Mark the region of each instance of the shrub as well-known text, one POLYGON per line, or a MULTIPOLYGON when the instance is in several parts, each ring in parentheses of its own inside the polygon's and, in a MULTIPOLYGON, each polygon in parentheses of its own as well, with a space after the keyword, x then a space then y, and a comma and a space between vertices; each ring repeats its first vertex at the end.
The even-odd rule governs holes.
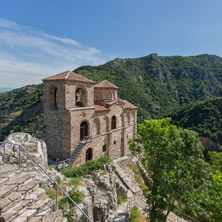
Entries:
POLYGON ((107 157, 101 157, 100 159, 96 160, 91 160, 87 162, 83 165, 78 167, 75 167, 62 171, 62 175, 63 174, 67 177, 79 177, 87 175, 92 171, 96 170, 103 169, 104 165, 111 162, 111 160, 110 158, 106 156, 107 157))
MULTIPOLYGON (((81 203, 84 197, 83 193, 80 191, 76 189, 73 189, 73 190, 69 192, 69 196, 74 200, 74 202, 78 204, 81 203)), ((72 205, 72 202, 66 197, 64 198, 63 198, 60 200, 59 201, 58 205, 59 209, 62 209, 63 211, 64 207, 66 207, 68 205, 72 205)))

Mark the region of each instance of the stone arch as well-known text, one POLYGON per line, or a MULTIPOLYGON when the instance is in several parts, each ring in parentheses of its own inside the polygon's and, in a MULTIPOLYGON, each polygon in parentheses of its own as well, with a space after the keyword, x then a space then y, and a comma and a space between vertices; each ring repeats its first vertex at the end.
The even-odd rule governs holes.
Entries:
POLYGON ((116 116, 114 116, 116 115, 112 116, 111 121, 111 130, 116 129, 116 116))
POLYGON ((108 132, 109 130, 109 118, 108 117, 104 117, 105 125, 105 131, 108 132))
POLYGON ((58 88, 54 86, 53 85, 50 89, 50 99, 49 103, 51 104, 49 104, 51 109, 57 109, 58 107, 58 88))
POLYGON ((94 119, 93 124, 94 122, 94 129, 95 135, 99 135, 100 133, 100 122, 99 118, 95 118, 97 119, 94 119))
POLYGON ((84 138, 84 137, 89 135, 89 123, 86 121, 82 121, 80 125, 80 140, 81 142, 84 138))
POLYGON ((78 106, 83 107, 87 106, 87 93, 85 89, 80 87, 76 89, 75 96, 75 105, 78 106))
POLYGON ((86 162, 93 159, 93 152, 92 148, 88 148, 86 152, 86 157, 85 155, 86 159, 86 162))

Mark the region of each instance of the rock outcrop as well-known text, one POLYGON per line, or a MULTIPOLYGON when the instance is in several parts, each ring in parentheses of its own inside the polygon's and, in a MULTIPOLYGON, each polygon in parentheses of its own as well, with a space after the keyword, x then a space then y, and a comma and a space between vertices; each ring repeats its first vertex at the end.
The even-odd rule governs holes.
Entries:
MULTIPOLYGON (((20 144, 35 160, 43 166, 46 167, 48 166, 47 148, 45 143, 44 141, 31 136, 30 134, 21 132, 16 132, 18 133, 13 133, 8 136, 6 140, 4 140, 5 144, 5 162, 8 162, 12 164, 18 164, 19 162, 19 146, 14 144, 20 144)), ((28 159, 27 160, 27 156, 21 148, 20 151, 20 155, 22 166, 25 167, 28 165, 33 165, 32 161, 28 159)), ((0 146, 0 163, 3 163, 3 155, 4 151, 3 146, 0 146)))

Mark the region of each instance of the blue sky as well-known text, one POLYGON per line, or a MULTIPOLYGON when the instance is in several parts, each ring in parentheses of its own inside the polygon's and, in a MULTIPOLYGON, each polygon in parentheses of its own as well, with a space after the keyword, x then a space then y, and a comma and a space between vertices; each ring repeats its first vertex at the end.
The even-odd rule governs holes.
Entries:
POLYGON ((222 56, 222 0, 216 0, 96 0, 28 0, 9 0, 0 2, 0 88, 5 87, 17 88, 29 84, 40 83, 42 78, 67 70, 76 68, 83 65, 99 65, 117 57, 128 58, 141 57, 155 52, 162 56, 173 55, 182 55, 186 56, 207 53, 222 56))

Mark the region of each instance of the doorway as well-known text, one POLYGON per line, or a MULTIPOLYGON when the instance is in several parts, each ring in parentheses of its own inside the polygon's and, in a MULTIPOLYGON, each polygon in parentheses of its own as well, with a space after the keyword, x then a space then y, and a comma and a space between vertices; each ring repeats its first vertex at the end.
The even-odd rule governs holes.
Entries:
POLYGON ((88 148, 90 149, 87 149, 86 154, 86 162, 90 160, 92 160, 93 156, 93 153, 92 148, 88 148))
POLYGON ((81 123, 80 128, 80 141, 82 141, 86 135, 87 137, 88 135, 88 123, 85 121, 81 123))

